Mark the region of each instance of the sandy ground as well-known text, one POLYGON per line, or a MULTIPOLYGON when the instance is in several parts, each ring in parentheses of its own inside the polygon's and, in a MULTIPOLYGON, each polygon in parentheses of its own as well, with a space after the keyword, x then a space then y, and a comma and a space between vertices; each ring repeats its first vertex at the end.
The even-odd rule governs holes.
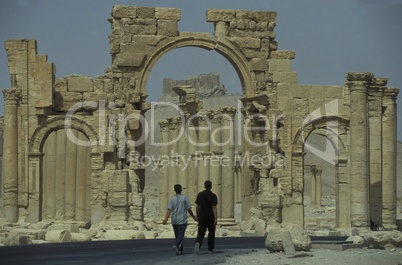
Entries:
POLYGON ((236 255, 232 257, 228 257, 225 263, 217 263, 220 264, 234 264, 251 265, 257 264, 286 265, 300 264, 319 265, 359 264, 370 265, 398 265, 402 264, 402 249, 387 249, 383 250, 375 249, 352 249, 341 251, 321 249, 314 249, 306 254, 313 255, 310 257, 288 258, 283 252, 279 253, 268 253, 268 251, 261 250, 253 251, 247 254, 240 255, 236 255))
MULTIPOLYGON (((379 249, 371 249, 364 248, 360 249, 350 249, 342 251, 322 249, 313 249, 309 252, 304 252, 311 256, 307 257, 289 258, 282 252, 272 253, 264 249, 257 249, 229 250, 221 251, 217 250, 215 254, 209 254, 203 253, 200 255, 189 253, 179 256, 174 256, 172 252, 172 257, 156 264, 158 265, 185 264, 199 265, 222 264, 245 265, 297 265, 301 264, 310 265, 343 265, 347 264, 354 265, 402 265, 402 248, 394 248, 381 250, 379 249)), ((301 255, 301 252, 296 253, 301 255)))

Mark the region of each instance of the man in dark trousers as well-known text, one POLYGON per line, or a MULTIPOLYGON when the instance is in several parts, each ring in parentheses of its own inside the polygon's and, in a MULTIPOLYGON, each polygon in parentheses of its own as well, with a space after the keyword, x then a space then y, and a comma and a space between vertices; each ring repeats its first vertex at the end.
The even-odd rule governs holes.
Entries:
POLYGON ((195 202, 196 204, 196 211, 198 219, 198 231, 196 241, 194 248, 194 253, 199 254, 199 250, 202 245, 205 234, 208 228, 208 253, 210 254, 214 253, 215 243, 215 232, 217 221, 217 203, 218 203, 216 194, 211 191, 212 187, 212 182, 208 180, 204 182, 205 190, 199 193, 198 194, 195 202))
POLYGON ((165 218, 162 223, 165 225, 169 219, 171 212, 172 214, 171 221, 173 228, 175 236, 176 243, 174 248, 176 255, 183 254, 183 241, 185 233, 187 226, 187 211, 193 219, 197 222, 197 217, 193 214, 190 202, 187 196, 181 194, 182 190, 182 186, 179 184, 175 184, 174 188, 176 195, 169 200, 168 207, 165 218))

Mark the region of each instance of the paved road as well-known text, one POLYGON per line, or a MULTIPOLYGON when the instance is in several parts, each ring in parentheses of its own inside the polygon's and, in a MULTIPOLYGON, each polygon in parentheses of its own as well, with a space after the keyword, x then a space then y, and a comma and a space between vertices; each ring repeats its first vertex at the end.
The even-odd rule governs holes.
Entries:
POLYGON ((184 246, 184 254, 179 256, 174 255, 173 247, 174 239, 167 239, 116 241, 102 241, 71 243, 60 243, 56 244, 52 243, 36 245, 8 246, 0 247, 0 265, 21 265, 25 264, 58 265, 82 264, 89 265, 95 264, 99 265, 103 264, 107 265, 116 264, 120 265, 127 264, 133 265, 138 264, 153 264, 157 265, 182 264, 202 265, 205 264, 215 264, 224 262, 227 257, 244 253, 248 253, 258 249, 263 249, 265 238, 261 237, 243 237, 239 238, 216 238, 216 254, 207 254, 206 243, 206 239, 199 255, 193 254, 193 248, 194 238, 185 239, 184 246))

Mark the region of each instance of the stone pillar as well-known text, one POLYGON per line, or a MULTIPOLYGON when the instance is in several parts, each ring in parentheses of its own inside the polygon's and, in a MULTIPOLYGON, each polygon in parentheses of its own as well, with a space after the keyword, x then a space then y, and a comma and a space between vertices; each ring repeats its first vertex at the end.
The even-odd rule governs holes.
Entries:
POLYGON ((18 222, 18 123, 18 105, 21 95, 21 91, 16 89, 3 89, 4 103, 4 122, 3 169, 4 203, 4 210, 5 218, 9 219, 12 222, 18 222))
POLYGON ((312 206, 316 206, 317 205, 316 198, 316 191, 315 174, 313 167, 315 166, 309 166, 309 170, 311 174, 311 195, 310 193, 311 199, 311 204, 312 206))
POLYGON ((347 163, 349 161, 345 158, 340 158, 335 160, 336 168, 335 194, 336 200, 336 228, 351 228, 350 217, 350 192, 353 191, 349 189, 349 179, 347 163))
POLYGON ((188 154, 187 147, 188 143, 184 129, 185 124, 182 124, 182 122, 179 118, 176 125, 178 135, 177 146, 177 183, 182 185, 183 190, 183 194, 187 194, 188 184, 187 164, 188 162, 188 154))
POLYGON ((303 192, 303 171, 304 167, 303 165, 305 152, 297 151, 292 154, 291 166, 292 170, 291 179, 281 178, 281 186, 283 194, 282 215, 282 222, 288 222, 296 224, 303 228, 304 228, 304 217, 303 192))
POLYGON ((370 185, 369 195, 370 209, 370 220, 375 221, 377 225, 382 225, 382 200, 383 196, 382 191, 382 118, 382 103, 383 91, 388 79, 383 78, 374 78, 369 88, 369 99, 368 103, 369 113, 369 119, 370 165, 370 179, 369 177, 370 185))
POLYGON ((160 219, 164 219, 165 215, 165 211, 168 203, 168 173, 169 167, 168 163, 169 151, 169 147, 167 144, 169 140, 169 124, 167 120, 162 120, 159 124, 161 132, 161 146, 160 151, 161 159, 159 162, 160 169, 159 192, 159 209, 160 219))
POLYGON ((321 180, 322 171, 321 167, 317 166, 314 166, 312 171, 313 171, 314 182, 315 188, 314 186, 315 194, 314 192, 315 200, 315 204, 317 207, 321 207, 321 197, 322 193, 321 180))
POLYGON ((178 142, 177 144, 178 128, 177 119, 175 118, 171 118, 170 121, 169 140, 170 144, 168 145, 169 147, 169 155, 170 161, 168 169, 167 191, 168 199, 175 194, 174 190, 173 188, 176 183, 177 185, 178 178, 177 173, 178 175, 178 163, 177 150, 178 142))
POLYGON ((234 128, 234 122, 235 108, 225 108, 223 112, 225 114, 222 120, 222 143, 223 159, 222 163, 225 165, 222 168, 222 212, 221 219, 223 223, 234 223, 235 191, 234 166, 235 168, 235 148, 233 136, 234 128))
POLYGON ((210 134, 210 130, 209 128, 210 124, 208 119, 204 114, 200 114, 198 126, 199 142, 197 167, 198 173, 198 190, 201 191, 205 189, 204 184, 205 181, 210 179, 209 172, 209 168, 207 162, 209 156, 210 134))
POLYGON ((346 85, 350 88, 350 172, 351 206, 351 223, 352 227, 366 227, 370 226, 368 197, 369 183, 369 150, 368 145, 369 141, 368 134, 368 108, 367 104, 368 100, 368 83, 372 81, 373 76, 371 73, 359 72, 347 73, 347 81, 346 85))
POLYGON ((385 108, 382 121, 383 125, 383 165, 383 193, 382 212, 383 226, 387 228, 396 228, 396 187, 397 189, 396 180, 397 179, 396 170, 397 162, 396 164, 397 143, 396 139, 397 119, 397 112, 396 99, 400 89, 394 88, 386 88, 384 91, 383 105, 385 108))
POLYGON ((100 196, 100 194, 104 194, 105 192, 99 184, 103 182, 104 180, 102 175, 102 171, 105 167, 105 163, 104 154, 97 148, 92 148, 90 155, 91 159, 91 169, 92 171, 91 178, 91 223, 92 225, 100 223, 106 216, 108 212, 105 206, 106 205, 105 196, 100 196))
POLYGON ((242 142, 242 157, 239 159, 246 162, 241 165, 242 167, 242 201, 241 209, 242 215, 242 221, 249 220, 251 217, 250 209, 256 206, 255 200, 255 196, 251 182, 254 173, 250 168, 247 160, 255 154, 254 147, 251 142, 254 141, 251 130, 252 125, 249 119, 247 124, 247 118, 246 120, 247 115, 246 113, 244 121, 244 132, 242 142))
POLYGON ((209 118, 211 122, 210 150, 211 154, 209 161, 209 173, 210 179, 213 185, 211 190, 217 195, 218 201, 217 214, 220 219, 222 215, 222 168, 221 161, 223 152, 221 150, 222 146, 221 141, 222 143, 221 130, 221 118, 217 112, 211 111, 209 113, 209 118))
POLYGON ((198 190, 198 171, 196 165, 196 163, 197 141, 198 143, 195 122, 194 120, 189 120, 187 123, 188 154, 192 158, 189 160, 187 173, 188 175, 188 187, 187 194, 189 198, 191 203, 194 204, 198 190))
POLYGON ((41 217, 41 208, 42 206, 40 202, 40 164, 44 153, 29 153, 29 180, 30 178, 29 187, 29 196, 28 217, 26 221, 31 223, 35 223, 40 221, 41 217))

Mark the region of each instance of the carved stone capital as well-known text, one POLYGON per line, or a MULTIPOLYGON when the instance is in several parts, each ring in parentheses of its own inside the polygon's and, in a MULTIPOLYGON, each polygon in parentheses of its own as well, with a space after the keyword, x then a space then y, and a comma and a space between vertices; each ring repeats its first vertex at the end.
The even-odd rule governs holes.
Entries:
POLYGON ((161 130, 164 131, 169 131, 169 128, 170 124, 168 120, 166 119, 162 119, 164 120, 159 121, 159 125, 161 130))
POLYGON ((13 105, 17 104, 17 103, 21 98, 21 94, 22 94, 20 89, 3 89, 3 95, 5 103, 5 105, 13 105))
POLYGON ((384 91, 384 96, 393 98, 395 100, 399 93, 399 88, 385 88, 384 91))
POLYGON ((373 78, 371 82, 371 86, 380 87, 385 87, 387 85, 388 79, 389 78, 373 78))
POLYGON ((372 73, 368 72, 348 72, 346 75, 346 79, 350 82, 358 81, 363 82, 367 82, 371 81, 374 77, 374 76, 372 73))

